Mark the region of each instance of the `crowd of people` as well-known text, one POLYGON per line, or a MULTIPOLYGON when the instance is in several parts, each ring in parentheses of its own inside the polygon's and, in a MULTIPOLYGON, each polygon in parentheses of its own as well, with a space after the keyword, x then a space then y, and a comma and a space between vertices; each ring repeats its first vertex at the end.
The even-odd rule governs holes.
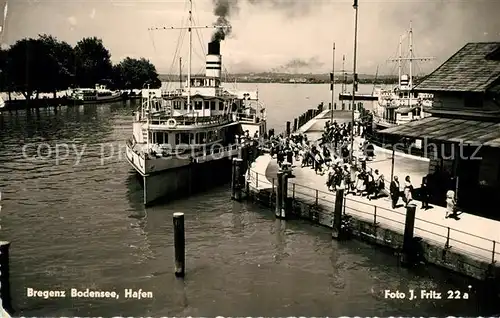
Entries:
MULTIPOLYGON (((420 188, 416 191, 409 176, 405 177, 404 181, 401 185, 398 176, 394 176, 386 191, 386 180, 383 174, 376 169, 367 168, 366 161, 372 159, 374 155, 374 147, 365 141, 360 144, 351 143, 351 123, 340 123, 327 121, 321 137, 316 141, 310 141, 305 133, 295 133, 287 137, 282 134, 275 136, 273 132, 265 136, 268 141, 268 147, 272 156, 276 156, 278 164, 280 167, 286 162, 293 165, 299 165, 303 168, 310 167, 318 174, 327 176, 325 182, 329 191, 335 191, 343 188, 346 194, 365 196, 370 200, 389 195, 394 210, 401 199, 405 206, 415 201, 416 192, 421 203, 421 209, 428 210, 432 191, 429 185, 429 175, 423 178, 420 188), (351 144, 360 147, 356 157, 351 152, 351 144)), ((457 210, 455 192, 450 190, 446 194, 447 217, 455 215, 457 210)), ((363 136, 366 130, 362 123, 356 123, 354 127, 354 137, 363 136)))
MULTIPOLYGON (((301 167, 311 167, 317 174, 326 175, 325 183, 330 191, 345 189, 346 193, 356 195, 367 196, 370 200, 379 197, 385 193, 385 183, 384 176, 377 170, 367 169, 366 160, 372 156, 366 144, 359 145, 364 155, 356 158, 351 162, 350 158, 351 154, 350 148, 351 142, 350 136, 351 122, 347 124, 327 121, 325 125, 325 130, 321 138, 316 142, 309 141, 306 134, 296 133, 288 137, 282 135, 270 136, 270 155, 276 156, 279 167, 285 162, 292 164, 300 163, 301 167)), ((363 130, 362 125, 356 125, 355 130, 357 135, 361 134, 363 130)))

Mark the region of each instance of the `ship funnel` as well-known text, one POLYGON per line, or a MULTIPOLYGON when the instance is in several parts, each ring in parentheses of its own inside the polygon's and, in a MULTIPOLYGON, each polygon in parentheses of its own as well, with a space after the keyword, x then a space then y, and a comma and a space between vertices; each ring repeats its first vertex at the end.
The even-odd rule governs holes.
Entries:
POLYGON ((400 79, 401 83, 402 86, 406 86, 409 85, 409 76, 407 74, 403 74, 400 79))
POLYGON ((208 44, 208 53, 206 57, 206 77, 212 77, 221 78, 221 73, 222 65, 220 51, 220 41, 213 41, 208 44))

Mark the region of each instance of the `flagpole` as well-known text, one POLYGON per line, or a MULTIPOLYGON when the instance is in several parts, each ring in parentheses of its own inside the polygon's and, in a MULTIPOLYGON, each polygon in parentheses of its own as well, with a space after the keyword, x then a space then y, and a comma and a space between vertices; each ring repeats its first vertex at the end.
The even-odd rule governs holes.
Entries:
POLYGON ((357 31, 358 25, 357 27, 358 21, 358 0, 354 0, 353 6, 355 10, 355 17, 354 40, 353 64, 353 82, 352 95, 351 124, 351 140, 350 159, 350 163, 353 164, 354 144, 354 126, 355 104, 355 95, 357 87, 356 61, 357 47, 357 31))
POLYGON ((335 109, 334 105, 335 87, 335 42, 333 42, 333 49, 332 68, 332 84, 331 107, 331 113, 330 117, 332 123, 333 121, 333 110, 335 109))

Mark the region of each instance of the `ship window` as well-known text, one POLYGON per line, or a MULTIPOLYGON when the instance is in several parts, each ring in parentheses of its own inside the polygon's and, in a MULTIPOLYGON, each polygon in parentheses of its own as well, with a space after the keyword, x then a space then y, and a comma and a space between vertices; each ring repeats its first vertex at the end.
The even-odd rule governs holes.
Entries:
POLYGON ((188 103, 187 102, 182 104, 184 104, 184 110, 187 110, 188 108, 188 103))
POLYGON ((219 101, 219 110, 222 111, 224 110, 224 105, 223 101, 219 101))
POLYGON ((212 110, 216 110, 216 102, 215 101, 211 101, 210 104, 210 109, 212 110))
POLYGON ((399 98, 403 98, 403 94, 401 93, 399 93, 399 98))
POLYGON ((187 133, 178 133, 180 134, 176 134, 176 144, 189 144, 189 134, 187 133))
POLYGON ((182 107, 182 101, 178 100, 174 101, 173 102, 173 108, 177 110, 180 110, 182 107))
POLYGON ((193 133, 191 133, 189 134, 190 138, 190 142, 191 140, 190 144, 195 144, 196 142, 195 138, 195 134, 193 133))
POLYGON ((414 98, 418 98, 418 93, 416 92, 414 92, 414 98))
POLYGON ((196 101, 195 100, 194 105, 195 110, 201 110, 203 107, 203 102, 201 101, 196 101))
POLYGON ((204 101, 204 109, 210 109, 210 102, 208 101, 204 101))
POLYGON ((160 133, 156 133, 156 143, 161 144, 165 143, 164 142, 164 135, 161 131, 160 133))
POLYGON ((197 134, 197 139, 196 143, 199 144, 203 144, 207 142, 206 138, 207 136, 208 135, 204 132, 202 132, 197 134))

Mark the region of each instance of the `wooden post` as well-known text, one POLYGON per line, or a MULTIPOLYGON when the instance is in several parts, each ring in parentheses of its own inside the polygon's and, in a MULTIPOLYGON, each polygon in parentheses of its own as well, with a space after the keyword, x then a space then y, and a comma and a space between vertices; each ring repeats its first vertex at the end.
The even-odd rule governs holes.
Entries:
POLYGON ((405 226, 403 242, 403 247, 402 251, 401 260, 402 265, 409 265, 411 264, 415 254, 413 241, 415 218, 416 209, 416 205, 412 204, 408 204, 406 214, 405 226))
POLYGON ((9 254, 10 242, 0 241, 0 273, 1 271, 0 278, 0 300, 1 298, 3 308, 9 313, 12 313, 11 299, 10 286, 10 281, 9 258, 9 254))
POLYGON ((281 169, 277 174, 276 198, 275 215, 278 218, 282 217, 281 216, 282 211, 283 193, 283 181, 284 173, 281 169))
POLYGON ((295 133, 298 129, 298 120, 296 117, 294 120, 294 125, 293 130, 295 133))
POLYGON ((174 243, 175 265, 175 277, 184 277, 185 273, 185 240, 184 217, 184 213, 178 212, 173 214, 174 236, 174 243))
POLYGON ((236 173, 236 159, 238 158, 233 158, 232 163, 232 169, 231 188, 231 199, 236 199, 236 184, 237 180, 236 173))
POLYGON ((292 122, 288 121, 286 123, 286 137, 289 137, 291 133, 291 123, 292 122))
POLYGON ((389 182, 392 182, 394 177, 394 170, 395 156, 395 152, 394 145, 392 145, 392 150, 391 167, 391 177, 389 182))
POLYGON ((332 238, 336 239, 340 239, 341 237, 341 231, 342 217, 344 198, 344 189, 340 189, 336 191, 335 202, 333 218, 332 238))
POLYGON ((234 187, 233 191, 234 195, 233 199, 237 201, 241 201, 242 197, 242 191, 243 183, 242 185, 243 166, 242 168, 243 159, 237 158, 233 158, 234 172, 235 177, 234 182, 234 187))

